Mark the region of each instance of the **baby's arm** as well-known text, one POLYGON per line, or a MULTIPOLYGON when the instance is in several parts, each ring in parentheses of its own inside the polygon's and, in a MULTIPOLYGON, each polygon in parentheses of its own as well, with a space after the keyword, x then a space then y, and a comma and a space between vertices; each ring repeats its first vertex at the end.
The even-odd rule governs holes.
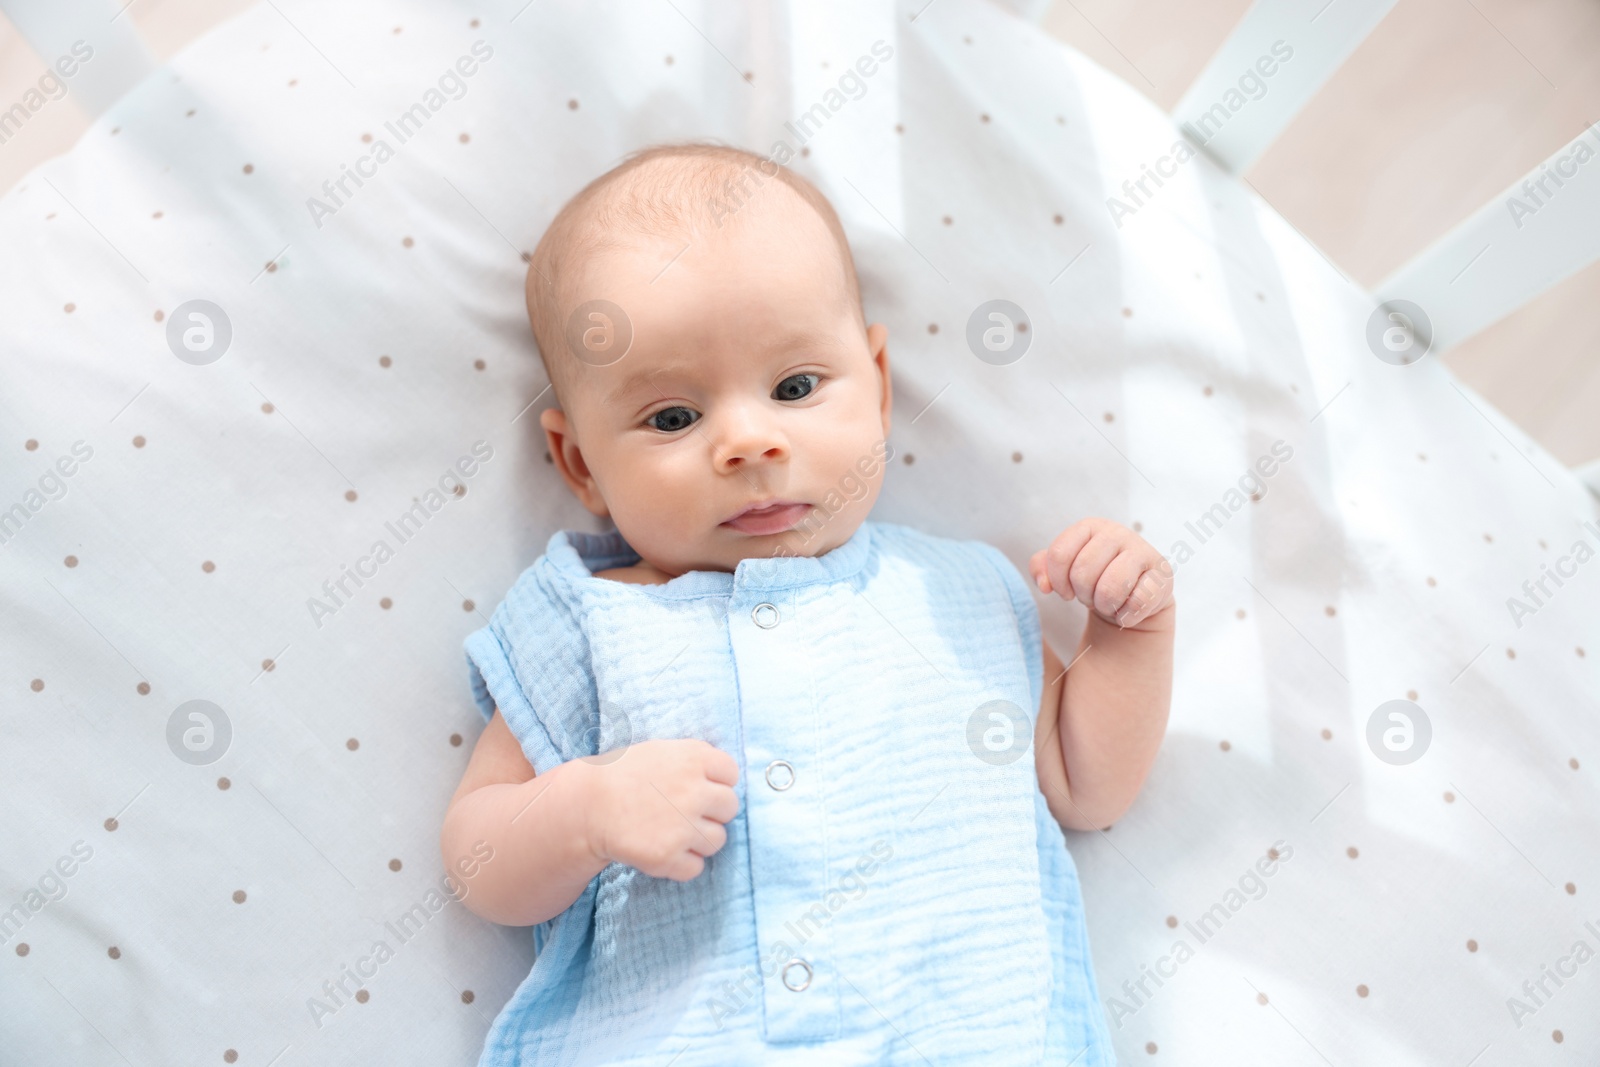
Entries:
POLYGON ((731 756, 700 740, 652 740, 594 757, 568 761, 537 776, 498 710, 480 737, 446 813, 441 834, 441 852, 447 871, 465 870, 463 860, 478 869, 466 882, 465 906, 482 917, 511 927, 534 925, 560 914, 580 896, 593 877, 614 860, 652 875, 686 882, 702 872, 705 860, 725 844, 724 824, 737 813, 737 765, 731 756), (492 860, 483 861, 482 841, 492 848, 492 860))
POLYGON ((1175 615, 1171 566, 1152 546, 1125 528, 1103 519, 1086 519, 1068 528, 1046 549, 1033 555, 1030 570, 1039 589, 1083 602, 1091 612, 1069 671, 1046 644, 1043 649, 1045 686, 1036 735, 1036 763, 1049 808, 1063 827, 1080 830, 1106 828, 1129 809, 1148 773, 1165 732, 1171 698, 1175 615))

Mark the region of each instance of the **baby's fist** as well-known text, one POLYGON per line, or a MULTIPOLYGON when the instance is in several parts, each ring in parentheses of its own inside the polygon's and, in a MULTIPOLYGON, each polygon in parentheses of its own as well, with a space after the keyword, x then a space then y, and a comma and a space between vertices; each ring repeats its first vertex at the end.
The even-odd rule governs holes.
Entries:
POLYGON ((1068 527, 1046 548, 1031 556, 1030 571, 1041 592, 1055 592, 1067 599, 1076 599, 1107 621, 1124 628, 1139 625, 1173 603, 1173 571, 1171 565, 1152 546, 1127 528, 1102 518, 1087 518, 1068 527))

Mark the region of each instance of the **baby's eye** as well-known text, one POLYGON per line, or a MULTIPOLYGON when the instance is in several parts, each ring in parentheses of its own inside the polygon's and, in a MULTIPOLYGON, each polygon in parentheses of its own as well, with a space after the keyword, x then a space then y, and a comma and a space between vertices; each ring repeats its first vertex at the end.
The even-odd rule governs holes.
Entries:
POLYGON ((801 399, 810 394, 820 382, 820 376, 813 373, 792 375, 777 386, 772 395, 774 399, 787 401, 801 399))
POLYGON ((699 418, 699 414, 686 407, 678 406, 664 409, 652 415, 647 421, 649 425, 658 430, 669 433, 678 431, 687 427, 699 418))

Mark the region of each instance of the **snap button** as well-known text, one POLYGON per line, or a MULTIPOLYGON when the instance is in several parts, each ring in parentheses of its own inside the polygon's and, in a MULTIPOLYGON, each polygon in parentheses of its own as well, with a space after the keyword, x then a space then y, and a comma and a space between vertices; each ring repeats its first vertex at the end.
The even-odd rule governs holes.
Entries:
POLYGON ((794 957, 786 962, 781 973, 784 985, 792 991, 802 991, 809 986, 814 973, 810 964, 802 958, 794 957), (790 980, 790 970, 796 967, 803 968, 804 977, 797 985, 790 980))
POLYGON ((766 767, 765 776, 768 785, 775 790, 780 791, 786 790, 793 785, 796 777, 794 768, 787 760, 772 760, 766 767), (779 782, 774 780, 774 770, 778 771, 779 782))
POLYGON ((779 623, 779 612, 776 606, 766 601, 755 606, 752 612, 752 617, 755 624, 764 629, 774 628, 779 623))

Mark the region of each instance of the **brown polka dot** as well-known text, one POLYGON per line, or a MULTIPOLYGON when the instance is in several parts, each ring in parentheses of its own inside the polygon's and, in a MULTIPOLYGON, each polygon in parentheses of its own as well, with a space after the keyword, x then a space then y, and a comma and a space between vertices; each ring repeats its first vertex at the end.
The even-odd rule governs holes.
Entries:
POLYGON ((145 437, 142 435, 136 435, 132 440, 132 444, 137 448, 143 448, 147 442, 145 437))
POLYGON ((914 455, 910 453, 906 453, 904 457, 904 463, 907 465, 911 465, 914 463, 915 459, 914 455))
POLYGON ((466 489, 464 485, 458 485, 452 490, 454 496, 462 497, 466 494, 466 489))
POLYGON ((1018 451, 1014 451, 1011 456, 1012 461, 1015 463, 1021 463, 1023 458, 1021 453, 1018 451))
POLYGON ((896 134, 902 134, 905 132, 905 128, 903 124, 896 124, 895 128, 896 134))
POLYGON ((1576 888, 1575 884, 1571 882, 1564 883, 1566 892, 1570 895, 1576 895, 1576 888))
POLYGON ((953 219, 950 215, 946 215, 942 217, 942 223, 948 226, 953 224, 953 219))
POLYGON ((458 733, 454 733, 449 737, 450 744, 454 747, 459 747, 462 743, 462 736, 458 733))
POLYGON ((550 453, 547 450, 544 454, 545 461, 548 463, 553 464, 553 460, 550 453))
POLYGON ((271 402, 263 402, 261 405, 261 411, 264 413, 270 414, 274 412, 275 408, 271 402))
POLYGON ((568 106, 569 110, 577 110, 579 107, 579 102, 575 99, 569 99, 567 106, 568 106))
MULTIPOLYGON (((152 219, 160 220, 164 215, 164 211, 157 211, 152 214, 152 219)), ((160 312, 157 312, 157 321, 160 321, 164 317, 164 313, 160 312)))
POLYGON ((267 658, 262 661, 262 670, 266 672, 270 672, 274 670, 276 665, 274 660, 271 658, 267 658))
POLYGON ((38 443, 36 439, 28 439, 25 443, 25 450, 30 451, 38 450, 38 443))
POLYGON ((69 314, 73 313, 76 307, 75 303, 69 303, 64 304, 64 311, 69 314))
POLYGON ((1455 799, 1453 792, 1449 791, 1445 791, 1443 794, 1443 798, 1446 803, 1453 803, 1455 799))
POLYGON ((482 372, 486 367, 486 362, 480 358, 474 361, 474 368, 482 372))
POLYGON ((1484 533, 1483 538, 1486 543, 1492 543, 1494 538, 1488 533, 1484 533))
POLYGON ((463 990, 460 995, 461 999, 464 1004, 472 1004, 475 998, 475 994, 470 990, 463 990))
POLYGON ((1506 650, 1506 654, 1508 659, 1516 659, 1516 654, 1514 648, 1509 648, 1509 646, 1506 650))
POLYGON ((1358 858, 1359 854, 1359 850, 1353 846, 1349 846, 1346 851, 1349 858, 1354 859, 1358 858))
POLYGON ((525 251, 520 254, 521 260, 525 263, 530 263, 532 258, 530 253, 525 251))
POLYGON ((1136 521, 1132 523, 1132 527, 1133 531, 1137 533, 1143 531, 1142 523, 1136 521))
POLYGON ((359 1003, 366 1003, 370 998, 370 993, 364 989, 359 989, 355 995, 355 1000, 359 1003))
POLYGON ((1145 1046, 1145 1051, 1149 1054, 1154 1055, 1158 1050, 1158 1045, 1154 1042, 1147 1042, 1145 1046))
POLYGON ((45 684, 42 679, 34 678, 30 684, 30 688, 35 692, 41 692, 45 684))
POLYGON ((344 497, 348 501, 353 502, 359 497, 356 491, 352 489, 345 492, 344 497))
POLYGON ((1168 915, 1165 921, 1168 928, 1176 928, 1178 924, 1178 920, 1176 916, 1168 915))
POLYGON ((135 688, 139 695, 148 695, 151 689, 151 688, 148 682, 141 681, 135 688))
POLYGON ((104 821, 103 826, 109 832, 114 832, 120 825, 118 820, 114 817, 110 817, 104 821))
POLYGON ((231 781, 227 776, 219 777, 216 784, 219 790, 225 791, 231 788, 231 781))
POLYGON ((388 597, 383 597, 379 603, 381 608, 388 611, 392 606, 392 599, 388 597))
POLYGON ((1257 1004, 1264 1006, 1268 1004, 1268 996, 1264 993, 1257 993, 1257 1004))
POLYGON ((19 943, 16 947, 16 953, 19 957, 28 955, 31 947, 26 943, 19 943))
POLYGON ((360 744, 358 740, 352 737, 347 740, 346 744, 347 750, 354 751, 358 749, 360 744))
POLYGON ((1114 420, 1114 414, 1110 412, 1104 413, 1103 418, 1106 423, 1112 423, 1114 420))
POLYGON ((242 890, 236 890, 232 895, 232 900, 236 903, 243 903, 247 898, 246 891, 242 890))
POLYGON ((214 562, 207 560, 202 563, 202 570, 207 573, 212 573, 216 569, 214 562))
POLYGON ((298 83, 298 79, 290 79, 287 84, 290 87, 295 87, 298 83))
POLYGON ((402 240, 402 245, 407 248, 410 248, 414 246, 414 242, 413 238, 409 236, 405 236, 402 240))
POLYGON ((1017 323, 1015 328, 1017 333, 1026 333, 1029 326, 1028 322, 1024 321, 1017 323))
POLYGON ((1563 1032, 1558 1029, 1552 1031, 1552 1040, 1556 1043, 1562 1043, 1564 1040, 1563 1032))
POLYGON ((935 323, 930 323, 927 327, 927 332, 931 335, 936 335, 939 331, 939 326, 935 323))
POLYGON ((809 146, 802 146, 800 153, 801 157, 809 157, 810 153, 809 146))
POLYGON ((69 555, 65 557, 64 562, 65 566, 69 568, 75 568, 78 564, 78 558, 74 555, 69 555))
POLYGON ((464 612, 471 612, 475 610, 475 605, 474 601, 470 599, 463 600, 462 607, 464 612))
POLYGON ((115 946, 108 947, 108 955, 111 960, 116 960, 121 958, 121 953, 119 947, 115 946))
POLYGON ((196 114, 196 109, 189 109, 186 113, 186 117, 193 117, 194 114, 196 114))
POLYGON ((1578 759, 1574 757, 1569 759, 1569 765, 1571 769, 1578 770, 1580 765, 1578 759))
POLYGON ((1266 298, 1264 294, 1258 291, 1255 295, 1259 302, 1265 302, 1266 298))
POLYGON ((1269 847, 1266 854, 1269 859, 1274 861, 1278 859, 1280 854, 1278 850, 1274 847, 1269 847))
POLYGON ((470 135, 464 132, 459 135, 458 139, 460 143, 465 144, 470 142, 470 135))
POLYGON ((1244 609, 1236 609, 1236 617, 1241 620, 1245 618, 1247 613, 1244 609))
POLYGON ((674 57, 669 54, 664 57, 665 64, 671 66, 674 62, 674 57))
POLYGON ((1331 740, 1333 735, 1331 729, 1324 728, 1321 732, 1321 737, 1325 740, 1331 740))
POLYGON ((1369 994, 1369 988, 1364 984, 1359 984, 1356 988, 1356 992, 1359 997, 1366 998, 1369 994))
POLYGON ((1325 614, 1329 617, 1333 617, 1337 614, 1335 606, 1329 605, 1325 607, 1325 614))
POLYGON ((1220 740, 1219 747, 1222 751, 1226 752, 1231 750, 1231 743, 1227 740, 1220 740))
POLYGON ((1474 953, 1478 951, 1478 944, 1475 939, 1468 939, 1466 942, 1466 947, 1468 951, 1474 953))
POLYGON ((986 124, 990 122, 990 116, 983 112, 980 116, 980 122, 984 123, 986 124))
POLYGON ((236 1050, 230 1048, 225 1051, 223 1055, 223 1058, 226 1063, 232 1063, 236 1062, 238 1058, 238 1054, 236 1050))
POLYGON ((1203 389, 1203 395, 1209 397, 1214 394, 1213 386, 1207 385, 1203 389))
POLYGON ((278 268, 275 261, 268 261, 265 265, 265 271, 269 273, 275 273, 278 268))
POLYGON ((243 165, 243 173, 247 175, 252 174, 254 170, 253 164, 247 163, 243 165))
POLYGON ((391 356, 385 355, 380 356, 378 361, 380 366, 386 368, 390 367, 392 364, 391 356))
POLYGON ((361 136, 362 143, 372 143, 373 138, 370 132, 364 132, 361 136))
POLYGON ((477 28, 480 24, 480 20, 474 17, 469 24, 471 28, 477 28))
POLYGON ((397 872, 402 869, 402 861, 396 857, 390 860, 388 865, 390 870, 397 872))
POLYGON ((1435 587, 1437 583, 1436 579, 1432 576, 1428 576, 1426 580, 1428 585, 1431 587, 1435 587))
POLYGON ((393 34, 397 35, 402 32, 402 27, 397 26, 392 30, 393 34))
POLYGON ((1427 457, 1425 453, 1420 453, 1420 452, 1416 455, 1420 462, 1427 462, 1427 457))
POLYGON ((1586 658, 1586 654, 1584 649, 1580 646, 1579 646, 1575 648, 1576 655, 1580 658, 1586 658))
POLYGON ((1122 307, 1121 312, 1124 318, 1131 318, 1133 313, 1131 308, 1127 307, 1122 307))

